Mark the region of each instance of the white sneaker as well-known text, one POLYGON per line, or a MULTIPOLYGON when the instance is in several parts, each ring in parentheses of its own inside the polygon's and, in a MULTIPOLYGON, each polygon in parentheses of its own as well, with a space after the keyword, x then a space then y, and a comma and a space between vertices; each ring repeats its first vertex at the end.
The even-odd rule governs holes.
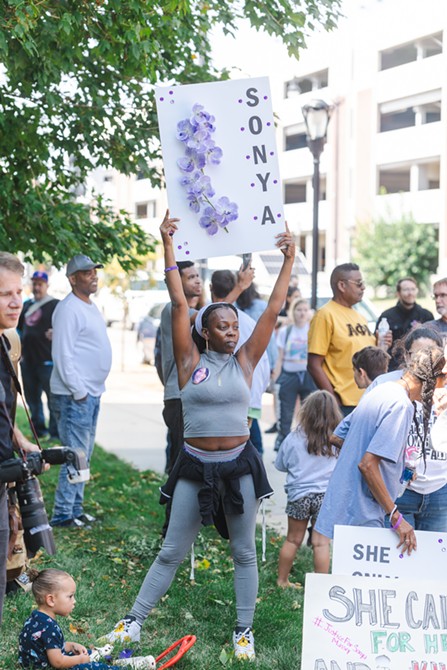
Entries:
POLYGON ((138 657, 115 660, 113 662, 114 665, 122 665, 133 670, 156 670, 156 664, 155 660, 153 656, 149 655, 144 657, 138 657))
POLYGON ((254 639, 253 634, 251 628, 248 628, 244 631, 238 633, 234 632, 233 635, 234 655, 236 659, 241 660, 255 660, 254 639))
POLYGON ((119 621, 114 627, 113 631, 106 635, 100 638, 100 640, 106 640, 112 644, 116 642, 122 643, 133 642, 139 642, 140 640, 141 626, 136 621, 135 617, 130 614, 119 621))

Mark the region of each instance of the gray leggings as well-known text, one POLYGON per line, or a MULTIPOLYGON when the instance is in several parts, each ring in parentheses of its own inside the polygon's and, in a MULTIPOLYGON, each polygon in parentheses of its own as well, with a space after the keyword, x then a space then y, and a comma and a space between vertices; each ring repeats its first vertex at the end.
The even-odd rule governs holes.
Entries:
MULTIPOLYGON (((166 593, 172 582, 177 569, 190 549, 201 527, 201 518, 198 500, 198 494, 202 483, 179 478, 173 496, 171 515, 166 537, 160 551, 148 572, 141 587, 130 614, 136 617, 137 622, 141 625, 161 597, 166 593)), ((255 540, 256 519, 258 504, 251 475, 245 475, 240 478, 240 486, 244 501, 244 513, 240 515, 227 515, 226 519, 229 531, 231 551, 234 564, 234 585, 236 597, 237 626, 252 627, 258 587, 258 575, 255 540)))

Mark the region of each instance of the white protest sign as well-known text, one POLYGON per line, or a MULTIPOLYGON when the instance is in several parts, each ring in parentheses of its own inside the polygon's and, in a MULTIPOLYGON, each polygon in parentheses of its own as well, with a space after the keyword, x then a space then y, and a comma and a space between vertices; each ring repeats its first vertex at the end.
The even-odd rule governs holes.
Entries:
POLYGON ((156 98, 168 199, 171 216, 181 218, 179 229, 174 238, 174 247, 177 260, 187 260, 273 249, 275 245, 275 235, 285 230, 282 191, 275 138, 274 119, 268 77, 169 87, 156 87, 156 98))
POLYGON ((392 529, 336 525, 334 531, 332 566, 332 573, 357 576, 420 579, 428 576, 432 579, 447 579, 447 533, 423 531, 415 531, 417 542, 417 550, 412 552, 410 556, 396 547, 399 542, 397 534, 392 529))
POLYGON ((303 642, 301 670, 447 670, 447 582, 421 581, 399 579, 391 581, 385 578, 356 578, 340 575, 306 574, 303 626, 303 642))

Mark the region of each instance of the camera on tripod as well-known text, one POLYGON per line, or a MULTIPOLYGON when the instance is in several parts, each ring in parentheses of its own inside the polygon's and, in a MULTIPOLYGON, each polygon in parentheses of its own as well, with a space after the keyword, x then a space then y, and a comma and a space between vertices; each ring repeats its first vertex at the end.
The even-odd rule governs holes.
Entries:
POLYGON ((25 543, 29 557, 33 557, 41 546, 51 555, 56 554, 56 549, 51 526, 49 524, 39 483, 36 476, 41 474, 46 464, 55 465, 66 464, 68 480, 73 484, 89 480, 89 470, 84 453, 80 450, 67 447, 55 447, 36 452, 27 453, 26 460, 21 458, 11 458, 0 463, 0 483, 8 483, 15 482, 15 489, 22 518, 25 543))

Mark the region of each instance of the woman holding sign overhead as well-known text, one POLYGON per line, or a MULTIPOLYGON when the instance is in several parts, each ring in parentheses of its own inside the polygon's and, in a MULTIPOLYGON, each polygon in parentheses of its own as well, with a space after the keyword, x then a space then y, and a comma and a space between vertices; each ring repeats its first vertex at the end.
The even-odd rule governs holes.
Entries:
POLYGON ((239 659, 251 659, 255 657, 252 627, 258 587, 258 579, 255 540, 255 526, 259 500, 272 494, 261 458, 250 442, 247 420, 252 374, 268 344, 286 294, 295 254, 295 247, 289 231, 277 235, 277 245, 283 253, 283 264, 266 308, 246 343, 235 353, 239 337, 237 311, 231 303, 212 303, 199 311, 192 334, 188 309, 174 255, 172 235, 177 231, 178 219, 170 218, 168 210, 160 229, 164 247, 166 280, 172 304, 173 345, 183 406, 185 443, 167 482, 162 488, 162 503, 172 498, 172 513, 163 546, 148 572, 132 609, 107 637, 108 641, 139 641, 141 627, 149 613, 168 589, 180 564, 186 556, 202 525, 216 525, 223 537, 229 537, 234 565, 237 619, 233 637, 235 656, 239 659))

